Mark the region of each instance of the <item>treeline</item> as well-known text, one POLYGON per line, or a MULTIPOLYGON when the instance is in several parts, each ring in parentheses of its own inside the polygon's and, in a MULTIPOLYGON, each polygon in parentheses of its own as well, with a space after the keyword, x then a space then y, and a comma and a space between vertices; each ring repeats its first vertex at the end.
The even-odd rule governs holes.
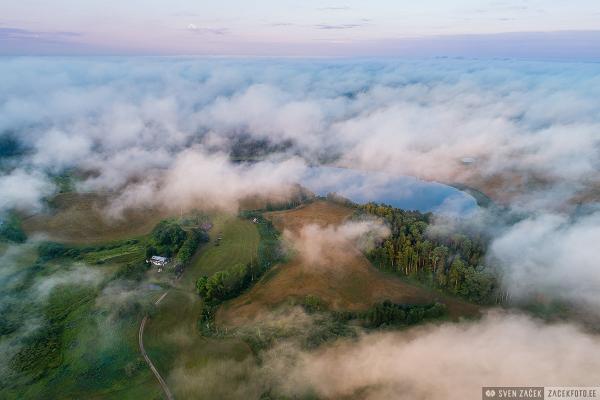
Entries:
POLYGON ((209 304, 215 305, 225 300, 236 297, 254 281, 258 279, 273 265, 281 260, 283 256, 279 244, 279 234, 271 223, 271 222, 263 218, 259 212, 243 212, 242 216, 249 219, 256 218, 260 239, 258 250, 256 258, 246 264, 238 264, 224 271, 218 271, 209 277, 205 276, 199 278, 196 283, 197 293, 209 304))
MULTIPOLYGON (((357 321, 363 326, 369 328, 378 328, 388 326, 392 327, 397 326, 406 326, 420 323, 426 321, 438 319, 447 316, 447 309, 445 305, 440 303, 420 304, 404 304, 392 303, 389 299, 371 306, 371 308, 365 311, 335 311, 331 313, 335 320, 344 322, 357 321)), ((327 311, 327 307, 318 296, 307 295, 302 303, 303 308, 309 313, 322 312, 327 311)))
POLYGON ((335 192, 329 192, 325 197, 326 200, 330 202, 338 204, 351 208, 356 208, 358 205, 354 202, 347 198, 335 192))
POLYGON ((191 259, 195 253, 198 247, 201 243, 205 243, 209 241, 209 236, 205 231, 200 229, 194 228, 188 232, 185 240, 179 249, 177 255, 177 259, 178 263, 186 265, 191 259))
POLYGON ((295 193, 289 197, 289 199, 282 201, 275 202, 271 201, 267 202, 264 208, 265 211, 277 211, 293 209, 301 205, 310 203, 318 198, 313 193, 299 185, 297 185, 295 189, 295 193))
POLYGON ((447 314, 446 306, 440 303, 436 303, 424 305, 404 304, 396 304, 386 299, 384 302, 377 304, 364 314, 365 325, 372 328, 378 328, 384 326, 411 325, 420 323, 427 320, 432 320, 440 318, 447 314))
POLYGON ((197 293, 206 301, 212 303, 220 302, 235 297, 248 287, 254 276, 256 274, 254 270, 256 267, 254 261, 247 264, 238 264, 224 271, 218 271, 209 277, 203 276, 198 279, 196 283, 197 293))
POLYGON ((458 232, 450 233, 438 233, 434 230, 429 230, 432 214, 415 211, 407 211, 380 204, 370 203, 358 207, 360 211, 380 217, 386 221, 391 231, 391 235, 376 245, 367 255, 371 262, 378 268, 414 278, 427 285, 449 291, 476 303, 490 303, 497 286, 496 278, 483 265, 487 242, 482 236, 458 232))

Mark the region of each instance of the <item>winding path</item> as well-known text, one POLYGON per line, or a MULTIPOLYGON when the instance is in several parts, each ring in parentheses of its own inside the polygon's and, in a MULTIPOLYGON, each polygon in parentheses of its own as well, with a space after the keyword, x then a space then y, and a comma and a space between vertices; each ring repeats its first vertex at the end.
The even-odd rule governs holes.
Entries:
MULTIPOLYGON (((166 383, 146 353, 143 343, 143 334, 144 330, 148 317, 144 316, 141 323, 138 336, 139 345, 141 353, 150 368, 159 382, 168 400, 174 400, 174 398, 166 383)), ((161 302, 168 293, 168 290, 154 303, 157 305, 161 302)))

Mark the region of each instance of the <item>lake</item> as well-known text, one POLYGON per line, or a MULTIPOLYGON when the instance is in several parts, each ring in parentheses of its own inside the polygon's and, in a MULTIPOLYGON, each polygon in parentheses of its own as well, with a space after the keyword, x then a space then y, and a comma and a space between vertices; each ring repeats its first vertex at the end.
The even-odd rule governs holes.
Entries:
POLYGON ((409 176, 394 176, 379 172, 371 172, 342 168, 323 166, 318 167, 311 167, 301 180, 301 184, 317 194, 322 196, 334 192, 357 203, 375 202, 388 204, 398 208, 428 212, 459 215, 465 215, 477 209, 477 201, 467 193, 450 186, 435 182, 425 181, 409 176))

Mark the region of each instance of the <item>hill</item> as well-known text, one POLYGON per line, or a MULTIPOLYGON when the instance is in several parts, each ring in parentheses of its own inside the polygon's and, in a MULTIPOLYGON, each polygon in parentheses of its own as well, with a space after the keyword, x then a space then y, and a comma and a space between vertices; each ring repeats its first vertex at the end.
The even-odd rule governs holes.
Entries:
MULTIPOLYGON (((374 304, 388 299, 396 303, 425 304, 437 301, 446 305, 452 318, 478 315, 478 307, 460 300, 409 283, 397 277, 389 275, 374 268, 355 245, 351 241, 336 242, 335 246, 324 246, 325 251, 321 256, 325 258, 324 267, 316 267, 299 251, 286 263, 275 267, 270 271, 250 290, 237 298, 225 303, 218 312, 216 318, 217 322, 226 325, 240 325, 259 317, 264 311, 268 311, 290 302, 301 302, 307 295, 318 296, 331 310, 366 310, 374 304)), ((326 201, 319 201, 291 210, 271 212, 265 214, 281 232, 287 232, 297 236, 304 227, 313 224, 325 227, 339 227, 351 216, 354 209, 326 201)))

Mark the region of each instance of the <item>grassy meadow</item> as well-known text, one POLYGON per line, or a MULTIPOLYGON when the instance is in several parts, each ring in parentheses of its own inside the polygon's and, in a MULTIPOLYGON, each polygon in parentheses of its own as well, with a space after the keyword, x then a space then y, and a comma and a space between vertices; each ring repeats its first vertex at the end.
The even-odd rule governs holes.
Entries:
POLYGON ((243 288, 240 295, 209 306, 205 305, 196 288, 197 279, 263 259, 265 251, 279 253, 277 230, 297 234, 308 224, 339 226, 352 216, 354 209, 328 201, 317 201, 289 210, 266 212, 260 224, 254 224, 250 219, 217 213, 204 215, 213 225, 209 233, 210 240, 199 247, 180 276, 143 265, 146 248, 152 239, 151 231, 162 215, 137 216, 127 228, 122 222, 94 226, 96 214, 67 225, 77 214, 86 215, 98 199, 64 195, 56 201, 57 208, 52 214, 35 216, 24 224, 29 233, 42 231, 72 253, 62 251, 58 257, 43 258, 35 242, 17 246, 0 243, 0 258, 10 263, 12 270, 2 270, 2 295, 11 303, 0 309, 0 351, 7 353, 11 368, 21 371, 7 374, 8 369, 0 370, 0 398, 163 399, 162 389, 140 354, 138 343, 138 330, 144 314, 149 316, 143 335, 145 350, 177 399, 260 398, 271 389, 261 371, 261 353, 282 340, 293 340, 311 349, 329 340, 353 335, 354 329, 343 321, 332 319, 330 312, 362 312, 385 299, 404 304, 444 303, 452 317, 477 313, 477 307, 411 284, 375 269, 358 249, 349 244, 336 252, 326 246, 323 256, 335 269, 314 268, 295 251, 269 262, 258 281, 243 288), (204 330, 203 310, 217 310, 213 325, 204 330), (154 304, 166 292, 159 304, 154 304))
POLYGON ((208 338, 201 335, 198 325, 203 306, 202 301, 196 293, 195 282, 202 275, 207 275, 226 269, 239 263, 248 263, 256 256, 259 240, 259 236, 255 225, 248 220, 222 215, 215 215, 212 219, 214 225, 210 232, 211 241, 201 247, 180 279, 174 283, 168 294, 157 307, 155 312, 146 325, 144 341, 148 354, 177 398, 214 398, 216 388, 210 388, 217 382, 191 383, 182 377, 190 375, 197 375, 202 369, 215 364, 237 362, 251 358, 252 354, 247 344, 241 340, 233 338, 208 338), (215 241, 219 236, 223 237, 217 246, 215 241))
MULTIPOLYGON (((112 302, 110 291, 115 273, 123 266, 118 262, 110 262, 97 265, 65 259, 39 261, 35 245, 27 244, 19 247, 18 254, 10 260, 14 269, 11 275, 2 275, 8 281, 15 282, 14 286, 3 284, 2 289, 5 303, 2 309, 2 334, 0 341, 3 353, 9 356, 5 365, 17 371, 3 371, 0 398, 12 399, 45 398, 51 399, 94 398, 111 399, 161 398, 160 388, 140 356, 137 346, 137 331, 142 310, 134 306, 124 306, 131 300, 124 298, 120 307, 112 302), (17 341, 20 336, 26 337, 22 342, 17 341)), ((140 293, 144 298, 133 304, 147 302, 154 297, 156 290, 140 293)), ((6 259, 15 248, 10 247, 0 253, 6 259)), ((103 257, 100 251, 87 253, 86 257, 103 257)))

